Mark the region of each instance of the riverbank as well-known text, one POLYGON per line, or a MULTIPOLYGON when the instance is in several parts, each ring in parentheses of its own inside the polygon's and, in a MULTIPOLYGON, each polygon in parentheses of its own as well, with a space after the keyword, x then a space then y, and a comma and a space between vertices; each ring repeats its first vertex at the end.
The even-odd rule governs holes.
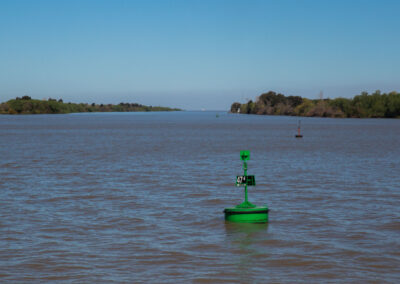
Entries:
POLYGON ((0 114, 64 114, 69 113, 92 112, 136 112, 143 111, 141 112, 158 111, 180 111, 182 109, 157 106, 147 106, 136 103, 121 103, 117 105, 109 104, 104 104, 70 103, 72 102, 64 103, 62 99, 57 100, 55 99, 41 100, 33 99, 28 96, 20 98, 19 97, 0 104, 0 114))
POLYGON ((400 118, 400 93, 396 92, 384 93, 377 91, 371 94, 364 92, 352 98, 318 99, 312 100, 298 96, 288 96, 270 91, 259 96, 255 102, 251 100, 244 104, 236 102, 232 104, 230 109, 231 113, 270 115, 288 115, 295 116, 318 117, 359 118, 400 118))

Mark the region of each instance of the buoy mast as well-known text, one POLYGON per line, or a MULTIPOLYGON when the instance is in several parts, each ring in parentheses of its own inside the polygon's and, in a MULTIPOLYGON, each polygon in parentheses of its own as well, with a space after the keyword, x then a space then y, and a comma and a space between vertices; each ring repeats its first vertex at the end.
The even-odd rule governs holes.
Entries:
POLYGON ((240 204, 236 207, 245 208, 253 208, 257 206, 253 204, 248 201, 248 193, 247 186, 255 186, 255 179, 254 175, 247 176, 247 169, 248 169, 246 161, 250 159, 250 152, 248 151, 241 151, 240 153, 240 157, 243 162, 243 166, 244 174, 243 176, 237 176, 236 185, 240 186, 244 185, 245 201, 241 204, 240 204))
POLYGON ((300 135, 300 128, 301 122, 299 119, 298 126, 298 135, 300 135))

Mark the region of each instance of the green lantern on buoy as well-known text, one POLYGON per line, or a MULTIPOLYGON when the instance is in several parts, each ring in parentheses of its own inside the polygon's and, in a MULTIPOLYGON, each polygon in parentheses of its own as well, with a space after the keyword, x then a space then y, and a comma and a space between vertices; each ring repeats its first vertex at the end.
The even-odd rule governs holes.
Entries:
POLYGON ((245 198, 244 202, 234 207, 227 208, 224 210, 225 216, 225 220, 233 222, 250 223, 263 223, 268 222, 268 214, 269 210, 267 206, 257 206, 248 201, 248 195, 247 186, 256 186, 254 175, 247 175, 247 163, 246 161, 250 159, 250 151, 246 150, 244 151, 240 151, 240 158, 243 162, 244 176, 237 176, 236 182, 236 186, 244 186, 244 192, 245 198))

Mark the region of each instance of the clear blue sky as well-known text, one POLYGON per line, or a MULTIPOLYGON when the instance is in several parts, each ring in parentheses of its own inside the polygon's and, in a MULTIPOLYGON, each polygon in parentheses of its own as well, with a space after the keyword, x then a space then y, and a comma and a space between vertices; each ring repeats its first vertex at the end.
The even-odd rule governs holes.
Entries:
POLYGON ((0 0, 0 102, 26 94, 36 98, 62 98, 66 101, 96 103, 138 102, 142 104, 172 106, 187 109, 228 109, 233 101, 243 102, 269 90, 316 99, 320 91, 324 91, 324 97, 351 97, 363 91, 400 91, 400 1, 283 1, 250 1, 205 1, 137 1, 101 0, 83 1, 0 0))

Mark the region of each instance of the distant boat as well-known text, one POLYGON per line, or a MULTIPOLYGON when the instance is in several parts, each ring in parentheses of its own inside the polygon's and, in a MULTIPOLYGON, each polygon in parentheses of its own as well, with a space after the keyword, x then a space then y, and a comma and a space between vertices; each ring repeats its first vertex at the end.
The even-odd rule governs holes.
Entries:
POLYGON ((301 121, 299 119, 298 126, 298 133, 294 136, 297 138, 302 138, 303 136, 300 132, 301 125, 301 121))

